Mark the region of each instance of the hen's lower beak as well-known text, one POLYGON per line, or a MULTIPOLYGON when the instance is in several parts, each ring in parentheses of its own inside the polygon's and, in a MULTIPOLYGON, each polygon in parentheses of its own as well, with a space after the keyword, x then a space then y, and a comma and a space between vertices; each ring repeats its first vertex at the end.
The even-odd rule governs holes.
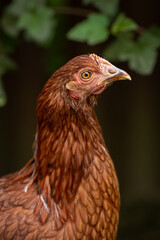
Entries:
POLYGON ((114 67, 114 72, 110 71, 108 75, 105 79, 99 82, 98 82, 97 86, 98 86, 105 82, 107 84, 109 84, 115 81, 122 80, 131 80, 131 78, 129 74, 123 70, 122 70, 118 68, 115 69, 114 67))

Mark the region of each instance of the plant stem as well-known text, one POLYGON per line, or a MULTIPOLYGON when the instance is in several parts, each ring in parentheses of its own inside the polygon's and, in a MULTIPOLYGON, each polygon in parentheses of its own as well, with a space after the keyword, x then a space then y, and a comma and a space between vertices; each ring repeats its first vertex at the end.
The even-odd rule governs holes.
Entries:
POLYGON ((52 9, 56 12, 54 13, 63 14, 72 15, 77 16, 86 17, 90 14, 95 12, 93 10, 83 9, 85 8, 81 8, 71 7, 63 6, 61 7, 55 7, 52 9))

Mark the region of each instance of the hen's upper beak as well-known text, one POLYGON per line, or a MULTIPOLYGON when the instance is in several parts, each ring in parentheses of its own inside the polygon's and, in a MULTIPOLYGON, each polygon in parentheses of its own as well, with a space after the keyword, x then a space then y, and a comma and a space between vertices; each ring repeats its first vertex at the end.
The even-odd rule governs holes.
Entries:
POLYGON ((111 83, 118 80, 131 80, 131 78, 129 74, 123 70, 120 69, 111 64, 110 66, 107 66, 107 75, 106 73, 103 79, 104 80, 102 80, 97 83, 97 87, 98 86, 105 82, 107 84, 111 83))

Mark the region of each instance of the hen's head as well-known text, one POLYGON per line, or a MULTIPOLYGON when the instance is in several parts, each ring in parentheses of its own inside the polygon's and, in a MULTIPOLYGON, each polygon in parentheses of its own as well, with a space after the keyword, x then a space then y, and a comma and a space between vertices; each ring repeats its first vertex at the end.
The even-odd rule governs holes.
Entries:
POLYGON ((76 57, 71 60, 60 69, 64 71, 64 75, 68 74, 66 77, 67 82, 66 84, 66 88, 68 91, 70 96, 75 99, 85 99, 91 95, 95 95, 99 94, 108 86, 113 82, 117 80, 131 80, 130 76, 124 71, 116 67, 106 60, 94 54, 89 54, 91 55, 83 55, 76 57))
POLYGON ((82 55, 74 58, 67 63, 53 74, 49 80, 46 84, 40 95, 38 103, 38 108, 42 109, 52 106, 63 106, 64 102, 68 102, 70 106, 78 107, 82 106, 82 103, 88 103, 92 105, 96 102, 96 96, 102 92, 105 89, 112 83, 117 80, 131 80, 130 76, 124 71, 116 67, 106 60, 94 54, 90 54, 88 55, 82 55))

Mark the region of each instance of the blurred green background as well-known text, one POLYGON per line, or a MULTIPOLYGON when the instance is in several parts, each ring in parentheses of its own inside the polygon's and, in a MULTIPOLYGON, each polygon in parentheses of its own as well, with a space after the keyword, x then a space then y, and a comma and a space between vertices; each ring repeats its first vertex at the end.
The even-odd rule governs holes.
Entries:
POLYGON ((44 84, 53 72, 73 57, 82 54, 93 52, 110 60, 117 66, 127 71, 132 76, 132 82, 124 81, 115 83, 99 97, 99 103, 96 109, 97 115, 103 130, 105 141, 115 164, 120 184, 121 196, 121 207, 118 240, 160 240, 160 234, 160 116, 159 96, 160 88, 160 58, 159 54, 160 40, 160 5, 159 0, 134 1, 122 0, 86 0, 80 1, 68 0, 16 0, 12 1, 6 0, 0 0, 0 94, 0 121, 0 176, 20 169, 33 155, 32 146, 36 129, 36 114, 35 110, 37 98, 44 84))

